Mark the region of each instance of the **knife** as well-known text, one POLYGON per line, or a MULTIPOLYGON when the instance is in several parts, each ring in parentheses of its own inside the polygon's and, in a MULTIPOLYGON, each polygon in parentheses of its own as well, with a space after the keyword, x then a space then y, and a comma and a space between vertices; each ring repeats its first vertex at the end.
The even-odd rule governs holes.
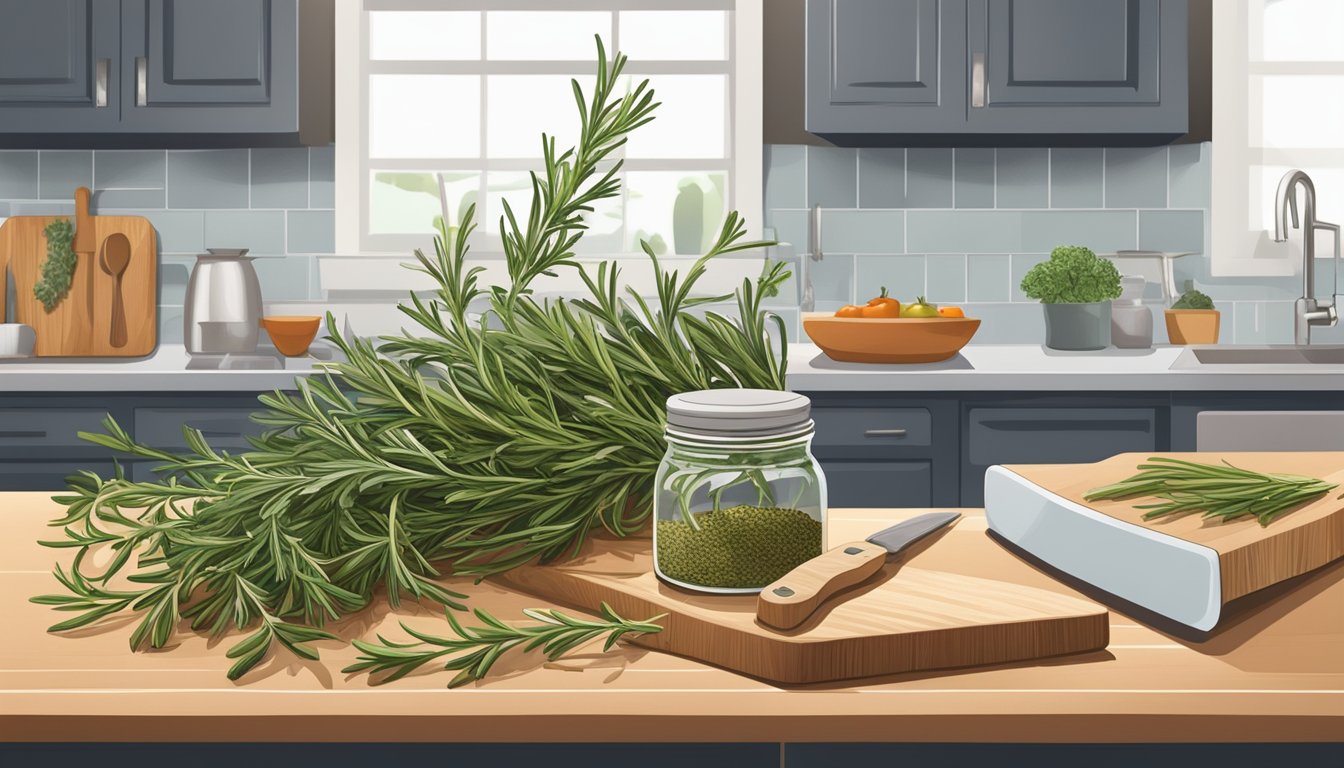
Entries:
POLYGON ((780 629, 791 629, 803 623, 825 600, 841 590, 862 582, 881 569, 889 555, 898 553, 917 541, 961 517, 959 512, 938 512, 920 515, 875 533, 865 541, 853 542, 832 549, 796 567, 780 579, 764 588, 758 597, 757 618, 764 624, 780 629))

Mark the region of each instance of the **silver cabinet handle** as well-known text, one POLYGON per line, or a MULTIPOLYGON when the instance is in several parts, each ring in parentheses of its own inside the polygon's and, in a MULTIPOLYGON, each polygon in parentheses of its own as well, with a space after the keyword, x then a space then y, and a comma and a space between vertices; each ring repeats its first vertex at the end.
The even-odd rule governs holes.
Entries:
POLYGON ((142 107, 147 106, 147 59, 144 57, 136 57, 135 61, 136 69, 136 106, 142 107))
POLYGON ((819 205, 814 205, 811 210, 810 242, 809 246, 811 259, 818 262, 823 259, 822 242, 822 207, 819 205))
POLYGON ((976 52, 973 57, 972 70, 971 97, 971 108, 983 108, 985 104, 985 56, 983 52, 976 52))
POLYGON ((108 106, 108 92, 107 94, 110 60, 106 58, 101 58, 96 61, 95 84, 95 94, 94 96, 96 108, 104 108, 108 106))
POLYGON ((891 429, 869 429, 864 432, 865 437, 899 437, 907 435, 908 430, 903 428, 895 428, 891 429))

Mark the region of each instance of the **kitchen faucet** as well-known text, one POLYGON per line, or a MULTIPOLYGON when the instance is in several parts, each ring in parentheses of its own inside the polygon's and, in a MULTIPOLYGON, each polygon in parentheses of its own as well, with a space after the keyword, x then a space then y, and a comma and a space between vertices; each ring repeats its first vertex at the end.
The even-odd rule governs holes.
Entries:
POLYGON ((1288 241, 1289 217, 1293 228, 1301 229, 1303 233, 1303 294, 1294 304, 1294 344, 1300 346, 1309 345, 1311 326, 1334 326, 1337 322, 1340 297, 1337 291, 1340 248, 1340 225, 1317 221, 1315 191, 1312 181, 1304 171, 1294 169, 1287 172, 1281 179, 1276 193, 1274 222, 1275 228, 1274 241, 1280 243, 1288 241), (1333 231, 1335 244, 1336 290, 1332 297, 1332 304, 1322 306, 1315 297, 1315 234, 1317 230, 1333 231), (1304 192, 1303 217, 1299 220, 1295 189, 1299 185, 1304 192))

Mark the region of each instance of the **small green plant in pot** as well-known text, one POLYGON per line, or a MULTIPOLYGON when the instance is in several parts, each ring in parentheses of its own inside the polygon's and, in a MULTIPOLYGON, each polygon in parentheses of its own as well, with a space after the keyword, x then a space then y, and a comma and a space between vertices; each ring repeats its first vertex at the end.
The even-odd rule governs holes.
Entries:
POLYGON ((1165 313, 1165 320, 1170 343, 1180 345, 1207 344, 1217 344, 1220 325, 1220 315, 1209 296, 1195 289, 1189 289, 1165 313))
POLYGON ((1110 346, 1111 316, 1111 300, 1121 295, 1121 281, 1119 272, 1111 262, 1100 258, 1090 249, 1082 246, 1060 246, 1053 249, 1049 260, 1035 265, 1022 280, 1021 289, 1028 296, 1039 300, 1043 305, 1046 324, 1046 346, 1053 349, 1066 350, 1098 350, 1110 346))

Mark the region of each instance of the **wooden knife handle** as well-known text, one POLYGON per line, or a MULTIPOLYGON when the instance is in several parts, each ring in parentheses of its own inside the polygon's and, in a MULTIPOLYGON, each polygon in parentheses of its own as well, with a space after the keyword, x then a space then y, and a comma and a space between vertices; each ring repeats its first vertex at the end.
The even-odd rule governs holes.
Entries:
POLYGON ((798 566, 780 579, 764 588, 758 598, 757 617, 762 623, 781 629, 790 629, 802 624, 828 598, 841 590, 866 580, 881 569, 889 553, 886 548, 864 541, 857 541, 834 548, 798 566))

